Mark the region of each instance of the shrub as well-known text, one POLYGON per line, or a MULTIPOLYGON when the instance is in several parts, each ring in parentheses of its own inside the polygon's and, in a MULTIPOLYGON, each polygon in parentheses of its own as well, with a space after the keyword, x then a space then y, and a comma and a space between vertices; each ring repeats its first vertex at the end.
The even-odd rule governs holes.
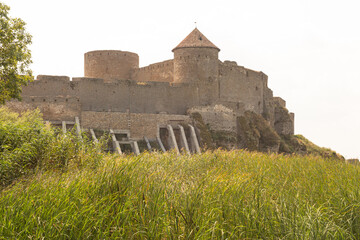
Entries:
POLYGON ((243 147, 251 150, 266 151, 264 152, 270 151, 268 150, 277 152, 280 141, 280 138, 277 133, 273 130, 269 124, 262 116, 257 114, 253 112, 247 111, 244 115, 238 118, 238 135, 239 141, 243 147))
POLYGON ((0 189, 10 184, 16 179, 22 176, 33 172, 37 169, 65 169, 69 163, 73 163, 80 167, 85 161, 96 161, 99 147, 92 144, 85 138, 81 139, 72 132, 65 134, 60 134, 51 126, 44 123, 39 110, 25 112, 21 115, 13 112, 6 108, 0 108, 0 189))

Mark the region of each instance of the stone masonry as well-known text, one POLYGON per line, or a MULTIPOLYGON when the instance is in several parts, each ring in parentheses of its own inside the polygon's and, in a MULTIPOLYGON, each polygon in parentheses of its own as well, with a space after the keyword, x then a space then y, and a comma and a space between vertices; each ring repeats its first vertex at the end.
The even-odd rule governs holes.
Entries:
POLYGON ((139 68, 139 56, 135 53, 114 50, 92 51, 84 54, 84 77, 71 78, 64 76, 51 76, 39 75, 36 80, 23 88, 22 102, 12 101, 6 105, 17 111, 38 108, 42 111, 45 120, 66 121, 78 116, 84 128, 105 129, 128 129, 134 139, 146 137, 154 138, 159 131, 159 126, 173 124, 187 124, 191 122, 189 112, 197 111, 201 114, 210 128, 230 130, 236 132, 235 117, 243 115, 245 111, 252 111, 263 116, 279 134, 294 134, 294 114, 287 112, 284 100, 278 97, 273 97, 272 90, 267 87, 268 78, 266 74, 240 66, 234 61, 219 61, 218 56, 220 49, 204 36, 196 27, 184 40, 173 49, 174 58, 147 66, 139 68))

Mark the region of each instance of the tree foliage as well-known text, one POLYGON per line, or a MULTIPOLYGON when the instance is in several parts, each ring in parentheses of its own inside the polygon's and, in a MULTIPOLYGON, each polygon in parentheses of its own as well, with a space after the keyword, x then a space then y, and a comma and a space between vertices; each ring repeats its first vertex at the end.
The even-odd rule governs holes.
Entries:
POLYGON ((31 63, 31 53, 28 47, 31 43, 32 36, 25 31, 25 22, 18 18, 13 18, 9 17, 9 12, 10 8, 6 5, 0 2, 0 104, 4 104, 6 100, 13 98, 20 99, 21 90, 21 86, 26 84, 32 80, 32 71, 28 68, 31 63))

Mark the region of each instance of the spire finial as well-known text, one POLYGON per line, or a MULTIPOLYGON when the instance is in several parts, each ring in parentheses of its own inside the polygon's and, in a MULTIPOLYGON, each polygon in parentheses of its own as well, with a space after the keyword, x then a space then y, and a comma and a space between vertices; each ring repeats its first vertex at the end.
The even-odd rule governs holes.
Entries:
POLYGON ((197 22, 195 20, 194 25, 195 23, 195 28, 197 28, 197 22))

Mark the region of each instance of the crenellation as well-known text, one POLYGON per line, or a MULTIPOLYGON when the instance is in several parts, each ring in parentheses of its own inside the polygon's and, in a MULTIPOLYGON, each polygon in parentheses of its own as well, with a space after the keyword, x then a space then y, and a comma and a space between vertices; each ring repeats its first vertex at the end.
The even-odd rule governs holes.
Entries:
POLYGON ((36 79, 38 81, 61 81, 68 82, 70 81, 70 77, 66 76, 62 76, 48 75, 38 75, 36 79))
POLYGON ((138 81, 160 82, 172 82, 173 78, 173 60, 168 60, 161 62, 149 65, 149 66, 144 67, 136 69, 133 69, 131 73, 131 79, 138 81))
POLYGON ((273 100, 275 104, 281 107, 285 108, 286 106, 286 101, 280 97, 273 97, 273 100))

